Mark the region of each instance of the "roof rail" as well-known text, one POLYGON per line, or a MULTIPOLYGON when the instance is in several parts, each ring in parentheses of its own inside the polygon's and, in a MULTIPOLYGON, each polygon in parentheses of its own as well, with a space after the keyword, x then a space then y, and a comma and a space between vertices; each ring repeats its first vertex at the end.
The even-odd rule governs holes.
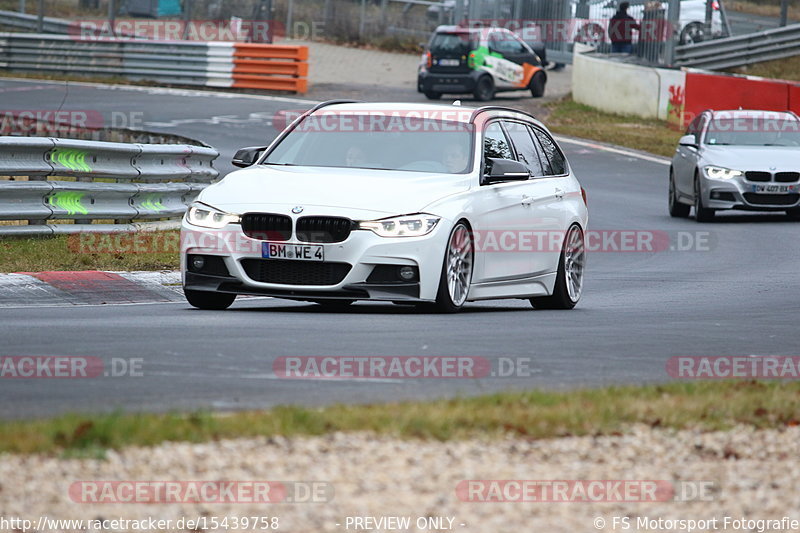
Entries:
POLYGON ((362 101, 347 99, 335 99, 331 100, 325 101, 316 105, 305 113, 307 114, 311 114, 316 111, 323 108, 331 105, 351 103, 362 103, 362 101))
POLYGON ((477 116, 482 113, 494 110, 505 111, 522 114, 534 119, 534 120, 538 120, 534 115, 528 112, 504 106, 494 105, 487 106, 483 106, 474 110, 470 118, 470 123, 474 122, 477 116))

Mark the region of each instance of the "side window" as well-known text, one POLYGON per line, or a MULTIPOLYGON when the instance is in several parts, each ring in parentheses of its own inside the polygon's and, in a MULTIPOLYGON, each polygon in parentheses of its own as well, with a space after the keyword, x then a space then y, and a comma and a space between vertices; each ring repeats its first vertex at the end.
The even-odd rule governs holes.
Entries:
POLYGON ((492 32, 489 37, 489 47, 490 51, 495 51, 504 54, 522 54, 526 52, 526 47, 517 37, 510 33, 502 32, 492 32))
POLYGON ((543 168, 537 149, 535 145, 528 126, 524 124, 516 122, 504 122, 504 126, 514 146, 517 156, 517 160, 525 164, 533 176, 543 176, 547 174, 543 168))
POLYGON ((544 159, 545 157, 550 167, 550 175, 562 175, 567 173, 567 166, 565 158, 551 137, 543 131, 533 127, 533 131, 542 148, 544 159))
POLYGON ((491 167, 488 158, 492 158, 515 159, 509 143, 501 127, 499 122, 494 122, 488 125, 484 134, 483 151, 484 163, 486 172, 491 172, 491 167))

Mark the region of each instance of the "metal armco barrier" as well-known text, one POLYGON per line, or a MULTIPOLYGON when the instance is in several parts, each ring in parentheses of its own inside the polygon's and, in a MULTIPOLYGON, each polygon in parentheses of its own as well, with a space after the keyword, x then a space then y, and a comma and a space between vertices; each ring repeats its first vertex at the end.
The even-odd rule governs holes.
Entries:
POLYGON ((681 66, 687 66, 715 70, 742 66, 754 63, 789 57, 800 54, 800 23, 789 26, 768 30, 762 32, 680 46, 676 47, 676 65, 681 66))
POLYGON ((231 42, 154 41, 142 39, 126 39, 39 34, 0 33, 0 68, 20 72, 55 72, 82 75, 100 75, 119 76, 138 81, 142 80, 181 85, 290 91, 300 93, 307 92, 308 58, 308 47, 231 42))
POLYGON ((136 231, 150 227, 171 227, 176 223, 127 222, 132 220, 163 219, 181 216, 199 192, 219 175, 212 165, 219 152, 211 148, 187 145, 156 145, 113 143, 64 139, 24 137, 0 137, 0 176, 28 176, 29 181, 0 181, 0 220, 28 220, 28 225, 0 225, 0 235, 21 235, 86 232, 136 231), (89 224, 84 222, 103 219, 126 220, 118 224, 89 224), (74 177, 77 181, 43 181, 50 177, 74 177), (55 220, 76 220, 77 224, 49 224, 55 220), (112 182, 92 181, 96 179, 116 180, 112 182))

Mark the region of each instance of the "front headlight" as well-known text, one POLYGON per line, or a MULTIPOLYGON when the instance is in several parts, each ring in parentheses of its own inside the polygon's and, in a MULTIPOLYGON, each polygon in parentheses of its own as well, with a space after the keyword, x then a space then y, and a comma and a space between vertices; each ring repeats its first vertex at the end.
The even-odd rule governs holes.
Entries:
POLYGON ((207 228, 220 229, 231 223, 240 223, 240 216, 224 212, 207 205, 199 202, 194 202, 189 208, 186 215, 187 222, 193 225, 207 228))
POLYGON ((730 179, 742 176, 743 172, 738 170, 734 170, 721 167, 711 166, 705 166, 704 170, 707 177, 713 179, 730 179))
POLYGON ((358 223, 358 229, 363 230, 370 230, 382 237, 416 237, 425 235, 431 232, 439 222, 440 218, 432 215, 424 214, 413 214, 372 221, 363 221, 358 223))

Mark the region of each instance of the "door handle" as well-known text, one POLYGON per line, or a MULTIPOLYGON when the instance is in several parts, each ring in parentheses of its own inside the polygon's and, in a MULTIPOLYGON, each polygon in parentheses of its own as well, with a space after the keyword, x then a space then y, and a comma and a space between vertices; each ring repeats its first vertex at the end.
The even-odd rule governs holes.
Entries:
POLYGON ((563 198, 565 193, 564 192, 563 190, 559 188, 555 188, 555 196, 560 199, 562 199, 563 198))

